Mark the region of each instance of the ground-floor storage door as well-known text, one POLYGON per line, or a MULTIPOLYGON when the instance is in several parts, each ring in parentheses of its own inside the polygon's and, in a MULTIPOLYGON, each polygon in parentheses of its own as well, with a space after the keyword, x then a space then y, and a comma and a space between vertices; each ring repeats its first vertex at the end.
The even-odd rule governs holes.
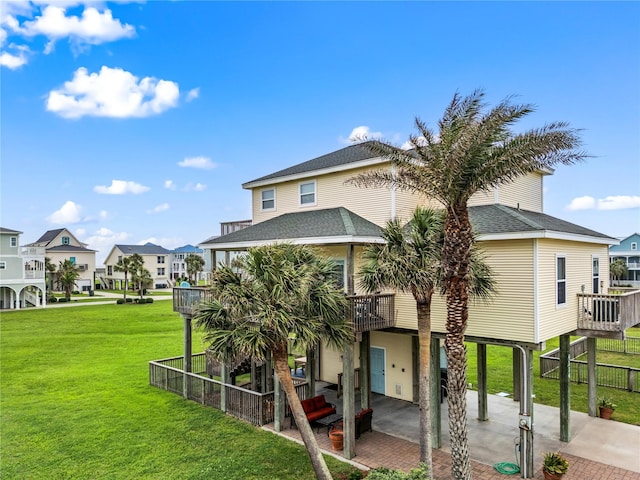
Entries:
POLYGON ((385 394, 385 348, 372 347, 370 348, 371 370, 371 391, 375 393, 385 394))

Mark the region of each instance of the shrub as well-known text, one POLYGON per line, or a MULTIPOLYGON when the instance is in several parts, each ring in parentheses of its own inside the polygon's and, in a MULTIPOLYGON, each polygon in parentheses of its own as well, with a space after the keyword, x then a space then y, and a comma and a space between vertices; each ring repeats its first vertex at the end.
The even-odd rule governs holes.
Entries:
POLYGON ((58 302, 61 303, 66 303, 67 301, 68 300, 64 297, 62 297, 58 299, 58 302))
POLYGON ((544 455, 543 466, 543 470, 549 473, 562 475, 566 473, 569 467, 569 463, 560 453, 552 452, 547 452, 542 455, 544 455))
POLYGON ((126 298, 126 303, 132 303, 133 301, 133 299, 129 297, 126 298))
POLYGON ((153 303, 154 301, 154 299, 152 298, 147 298, 146 301, 146 303, 153 303))
POLYGON ((419 468, 412 469, 410 472, 406 473, 400 470, 394 470, 383 467, 380 467, 370 471, 366 478, 369 480, 430 480, 431 478, 425 464, 420 464, 419 468))
POLYGON ((50 303, 55 303, 59 300, 55 297, 51 297, 47 299, 47 302, 50 303))
POLYGON ((120 304, 124 304, 124 302, 125 304, 124 299, 120 298, 116 300, 116 303, 120 305, 120 304))

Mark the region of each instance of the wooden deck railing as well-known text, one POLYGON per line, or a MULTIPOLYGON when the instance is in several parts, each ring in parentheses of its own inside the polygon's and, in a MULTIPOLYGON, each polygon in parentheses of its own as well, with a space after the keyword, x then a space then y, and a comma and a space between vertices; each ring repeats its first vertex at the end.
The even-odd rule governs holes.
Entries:
MULTIPOLYGON (((360 368, 355 368, 354 371, 354 391, 360 391, 360 368)), ((343 386, 342 381, 343 377, 343 373, 339 373, 338 375, 337 394, 337 398, 341 398, 343 393, 343 386)))
MULTIPOLYGON (((214 408, 222 409, 222 392, 224 391, 226 400, 225 411, 226 413, 259 426, 274 422, 274 392, 260 393, 241 387, 221 382, 199 374, 205 372, 205 354, 201 353, 192 356, 192 369, 197 373, 187 373, 183 371, 184 357, 175 357, 149 362, 149 376, 151 385, 177 394, 183 395, 185 374, 188 382, 187 390, 189 399, 214 408)), ((307 398, 307 382, 294 379, 296 391, 301 400, 307 398)))
MULTIPOLYGON (((394 294, 376 294, 372 295, 359 295, 349 296, 346 314, 349 320, 353 322, 355 332, 357 333, 387 328, 395 326, 395 319, 394 294)), ((192 287, 188 288, 173 288, 173 311, 190 316, 194 314, 198 305, 204 301, 212 300, 210 291, 203 287, 192 287)))
POLYGON ((617 333, 622 334, 628 328, 640 323, 640 290, 617 294, 594 294, 578 293, 578 320, 577 324, 578 334, 588 334, 589 331, 594 332, 617 333))

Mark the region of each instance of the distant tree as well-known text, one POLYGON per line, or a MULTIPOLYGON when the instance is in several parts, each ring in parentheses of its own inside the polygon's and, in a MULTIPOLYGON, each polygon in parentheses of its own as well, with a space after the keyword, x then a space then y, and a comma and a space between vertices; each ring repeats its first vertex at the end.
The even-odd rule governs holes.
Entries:
POLYGON ((192 280, 197 280, 197 274, 203 270, 205 263, 204 259, 200 256, 195 254, 190 254, 186 257, 185 262, 187 267, 187 271, 190 283, 192 283, 192 280))
POLYGON ((129 256, 124 256, 119 260, 114 267, 115 271, 124 273, 124 293, 123 297, 126 302, 126 297, 128 286, 128 274, 138 269, 138 266, 144 264, 144 260, 141 255, 136 253, 129 256))
POLYGON ((627 265, 623 259, 615 259, 610 265, 610 274, 613 280, 619 280, 623 278, 623 277, 627 275, 628 271, 627 265))
POLYGON ((71 260, 67 259, 59 263, 57 282, 65 293, 66 300, 69 301, 74 286, 76 286, 76 282, 80 275, 79 270, 71 260))
POLYGON ((56 266, 49 257, 45 257, 45 273, 47 278, 46 281, 47 287, 49 290, 53 290, 54 282, 56 274, 56 266))
POLYGON ((149 271, 145 268, 143 264, 137 264, 135 270, 131 270, 131 275, 132 281, 138 288, 140 298, 142 298, 144 290, 152 284, 153 279, 149 271))

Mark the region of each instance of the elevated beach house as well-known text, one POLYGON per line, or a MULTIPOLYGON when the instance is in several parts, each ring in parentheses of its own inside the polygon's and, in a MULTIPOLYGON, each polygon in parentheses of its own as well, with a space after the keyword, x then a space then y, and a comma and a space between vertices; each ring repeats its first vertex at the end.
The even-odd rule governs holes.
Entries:
POLYGON ((45 247, 21 246, 20 239, 21 231, 0 227, 0 309, 17 309, 35 306, 44 307, 46 303, 45 262, 45 247))

